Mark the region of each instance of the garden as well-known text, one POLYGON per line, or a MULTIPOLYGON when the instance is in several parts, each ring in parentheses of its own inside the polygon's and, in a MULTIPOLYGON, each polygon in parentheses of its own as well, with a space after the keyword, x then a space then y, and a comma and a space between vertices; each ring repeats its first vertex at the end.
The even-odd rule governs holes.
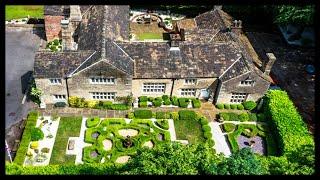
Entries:
POLYGON ((131 109, 132 103, 132 96, 118 97, 115 98, 115 101, 120 103, 115 103, 111 101, 105 101, 91 100, 87 100, 84 98, 82 98, 74 96, 70 96, 68 100, 69 101, 69 105, 70 107, 81 108, 87 108, 100 109, 119 110, 127 110, 131 109))
POLYGON ((9 5, 5 6, 5 20, 7 21, 15 19, 27 18, 29 15, 29 17, 38 18, 43 18, 44 12, 44 6, 39 6, 31 5, 33 6, 27 5, 9 5))
POLYGON ((164 96, 157 97, 153 98, 155 97, 140 96, 136 102, 134 103, 134 107, 139 107, 143 108, 150 107, 171 107, 190 108, 199 108, 201 107, 201 103, 199 99, 195 98, 179 98, 175 96, 170 97, 167 95, 162 95, 164 96))

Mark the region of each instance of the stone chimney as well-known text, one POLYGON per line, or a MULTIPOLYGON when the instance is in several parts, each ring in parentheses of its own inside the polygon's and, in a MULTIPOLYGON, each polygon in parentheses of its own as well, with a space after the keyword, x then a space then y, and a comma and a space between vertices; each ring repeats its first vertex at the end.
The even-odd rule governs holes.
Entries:
POLYGON ((234 20, 233 23, 230 28, 231 28, 231 32, 235 33, 236 34, 240 34, 242 30, 242 21, 240 20, 234 20))
POLYGON ((222 5, 214 5, 214 9, 221 10, 222 10, 222 5))
POLYGON ((63 50, 72 50, 74 49, 73 46, 72 29, 70 23, 68 19, 65 19, 61 20, 61 28, 62 42, 62 46, 63 50))
POLYGON ((268 58, 268 60, 267 61, 263 61, 262 67, 262 71, 263 71, 265 75, 269 75, 272 67, 276 59, 276 58, 273 53, 266 53, 266 54, 268 58))
POLYGON ((180 34, 170 34, 170 50, 180 50, 179 48, 179 44, 181 40, 181 38, 180 34))
POLYGON ((81 14, 80 7, 79 5, 70 5, 70 21, 73 22, 81 22, 82 18, 81 14))

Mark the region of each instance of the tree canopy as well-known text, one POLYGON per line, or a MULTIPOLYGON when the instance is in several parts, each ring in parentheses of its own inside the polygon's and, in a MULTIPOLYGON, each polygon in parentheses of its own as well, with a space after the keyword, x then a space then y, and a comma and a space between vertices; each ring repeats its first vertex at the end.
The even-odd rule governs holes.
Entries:
POLYGON ((285 5, 281 5, 283 6, 276 6, 274 15, 275 19, 274 22, 278 24, 289 24, 308 25, 313 25, 314 21, 315 7, 311 5, 301 6, 285 5))

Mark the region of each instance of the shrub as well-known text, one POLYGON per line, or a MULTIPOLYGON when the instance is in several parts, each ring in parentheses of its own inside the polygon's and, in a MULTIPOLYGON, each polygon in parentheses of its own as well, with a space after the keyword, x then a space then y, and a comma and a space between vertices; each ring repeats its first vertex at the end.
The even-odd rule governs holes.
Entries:
POLYGON ((204 133, 204 137, 207 139, 211 139, 212 137, 212 136, 211 132, 207 131, 205 132, 204 133))
POLYGON ((44 138, 44 134, 40 128, 37 128, 35 127, 31 129, 31 141, 35 141, 42 140, 44 138))
POLYGON ((208 125, 203 125, 202 128, 203 131, 206 132, 210 132, 211 130, 210 126, 208 125))
POLYGON ((200 108, 201 107, 201 103, 199 99, 192 99, 192 102, 193 108, 200 108))
POLYGON ((229 132, 231 132, 235 130, 236 126, 235 124, 231 123, 224 123, 223 126, 224 131, 228 133, 229 132))
POLYGON ((232 109, 237 109, 237 104, 231 104, 230 107, 232 109))
POLYGON ((167 95, 163 95, 162 98, 163 101, 169 100, 169 96, 167 95))
POLYGON ((98 117, 94 117, 92 118, 88 118, 86 121, 86 126, 89 128, 94 127, 98 125, 100 121, 100 118, 98 117))
MULTIPOLYGON (((86 101, 87 103, 87 107, 90 108, 95 108, 98 103, 99 103, 100 106, 100 102, 95 100, 88 100, 86 101)), ((101 106, 103 107, 103 103, 104 104, 101 100, 102 104, 101 106)))
POLYGON ((162 102, 163 101, 162 97, 157 97, 154 99, 162 102))
POLYGON ((249 116, 249 121, 257 121, 257 117, 256 113, 250 113, 249 116))
POLYGON ((156 122, 157 125, 161 128, 165 130, 168 130, 169 129, 169 125, 168 120, 162 119, 157 119, 156 122))
POLYGON ((57 102, 53 105, 56 107, 65 107, 66 105, 66 103, 64 102, 57 102))
POLYGON ((148 101, 148 97, 146 96, 140 96, 139 98, 139 102, 147 102, 148 101))
POLYGON ((134 113, 133 112, 129 112, 127 116, 128 116, 129 119, 133 119, 134 117, 134 113))
POLYGON ((221 119, 225 121, 229 121, 230 117, 228 113, 219 113, 220 120, 221 119))
POLYGON ((145 119, 149 119, 152 118, 152 112, 151 110, 143 109, 138 109, 140 110, 135 110, 134 112, 134 116, 137 118, 145 119))
POLYGON ((200 120, 200 124, 203 125, 207 125, 208 124, 208 120, 204 117, 201 117, 200 120))
POLYGON ((257 120, 261 122, 265 122, 266 120, 266 118, 264 114, 263 113, 259 113, 258 115, 257 113, 257 120))
POLYGON ((171 105, 171 101, 169 99, 165 99, 167 100, 164 100, 164 105, 171 105))
POLYGON ((226 109, 230 109, 230 105, 228 104, 224 104, 224 108, 226 109))
POLYGON ((139 107, 144 108, 148 107, 147 106, 147 102, 145 101, 143 102, 139 102, 139 107))
POLYGON ((170 118, 170 114, 166 112, 156 112, 156 119, 169 119, 170 118))
POLYGON ((178 98, 179 106, 182 108, 187 108, 187 107, 189 103, 189 99, 187 98, 178 98))
POLYGON ((196 118, 196 113, 194 111, 186 110, 181 110, 177 113, 179 113, 179 119, 182 120, 195 120, 196 118))
POLYGON ((237 107, 238 110, 243 110, 244 108, 245 107, 241 104, 238 104, 237 107))
POLYGON ((50 149, 48 148, 42 148, 41 151, 43 153, 49 153, 50 149))
POLYGON ((126 104, 112 104, 111 107, 112 110, 126 110, 131 109, 129 108, 131 107, 126 104))
POLYGON ((33 149, 37 149, 39 146, 39 142, 37 141, 33 141, 32 143, 31 141, 30 148, 33 149))
POLYGON ((247 101, 242 103, 244 107, 246 110, 250 110, 250 111, 254 109, 257 105, 254 101, 247 101))
POLYGON ((104 101, 103 104, 103 108, 106 109, 111 109, 111 105, 113 104, 112 101, 104 101))
POLYGON ((213 147, 215 144, 215 142, 211 139, 207 139, 206 143, 207 142, 209 146, 209 147, 213 147))
POLYGON ((172 104, 175 106, 179 106, 179 102, 177 98, 172 98, 172 104))
POLYGON ((249 120, 249 116, 248 113, 240 113, 242 114, 238 115, 238 117, 241 122, 248 121, 249 120))
POLYGON ((216 104, 216 107, 219 109, 224 109, 224 105, 222 104, 216 104))
POLYGON ((229 120, 232 121, 239 121, 239 115, 236 113, 228 113, 229 115, 229 120))
POLYGON ((74 96, 70 96, 68 100, 69 101, 69 105, 72 107, 76 107, 78 101, 78 97, 74 96))
POLYGON ((171 112, 170 114, 170 118, 174 120, 178 120, 179 118, 179 116, 178 112, 171 112))
POLYGON ((156 107, 160 107, 162 103, 162 101, 156 99, 153 101, 153 105, 156 107))
POLYGON ((152 102, 154 99, 154 97, 148 97, 148 101, 152 102))

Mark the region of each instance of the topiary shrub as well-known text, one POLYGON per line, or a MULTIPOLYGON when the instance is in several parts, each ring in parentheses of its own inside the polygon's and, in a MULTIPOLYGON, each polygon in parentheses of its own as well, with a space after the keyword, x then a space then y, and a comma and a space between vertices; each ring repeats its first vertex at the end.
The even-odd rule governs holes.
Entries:
POLYGON ((167 100, 164 100, 164 105, 171 105, 171 101, 169 99, 165 99, 167 100))
POLYGON ((182 120, 195 120, 196 118, 196 113, 194 111, 188 110, 181 110, 177 113, 179 113, 179 119, 182 120))
POLYGON ((228 113, 219 113, 219 118, 224 121, 229 121, 230 119, 230 117, 228 113))
POLYGON ((154 99, 154 97, 148 97, 148 101, 152 102, 154 99))
POLYGON ((53 105, 56 107, 65 107, 66 105, 66 103, 64 102, 57 102, 53 105))
POLYGON ((236 113, 228 113, 229 115, 229 120, 232 121, 239 121, 239 115, 236 113))
POLYGON ((131 109, 129 108, 131 107, 126 104, 112 104, 111 107, 112 110, 126 110, 131 109))
POLYGON ((257 121, 257 117, 256 113, 250 113, 249 116, 249 121, 257 121))
POLYGON ((168 130, 169 129, 169 125, 168 120, 162 119, 157 119, 156 122, 157 125, 161 128, 165 130, 168 130))
POLYGON ((250 110, 250 111, 254 109, 257 105, 254 101, 247 101, 242 103, 244 107, 244 109, 249 110, 250 110))
POLYGON ((144 108, 148 107, 147 106, 147 102, 146 101, 144 102, 139 102, 139 107, 144 108))
POLYGON ((156 97, 155 100, 163 102, 161 101, 163 101, 162 97, 156 97))
POLYGON ((206 143, 207 143, 209 147, 213 147, 215 144, 215 142, 211 139, 207 139, 206 143))
POLYGON ((228 104, 224 104, 224 108, 226 109, 230 109, 230 105, 228 104))
POLYGON ((235 124, 231 123, 224 123, 223 126, 224 131, 228 133, 229 132, 231 132, 235 130, 236 126, 235 124))
POLYGON ((172 96, 171 99, 173 105, 178 106, 179 106, 178 98, 176 96, 172 96))
POLYGON ((231 104, 230 107, 232 109, 237 109, 237 104, 231 104))
POLYGON ((160 107, 162 104, 162 100, 157 99, 159 100, 155 99, 153 102, 153 105, 156 107, 160 107))
POLYGON ((152 112, 151 110, 143 109, 138 109, 140 110, 135 110, 134 113, 135 118, 148 119, 152 118, 152 112))
POLYGON ((74 96, 70 96, 68 100, 70 106, 72 107, 76 107, 77 106, 78 98, 79 97, 74 96))
POLYGON ((200 120, 200 124, 203 125, 207 125, 208 124, 208 120, 204 117, 201 117, 200 120))
POLYGON ((148 97, 146 96, 140 96, 139 98, 139 102, 147 102, 148 101, 148 97))
POLYGON ((211 130, 210 126, 208 125, 203 125, 202 128, 203 131, 206 132, 210 132, 211 130))
POLYGON ((178 120, 179 118, 179 116, 178 112, 171 112, 170 114, 170 118, 174 120, 178 120))
POLYGON ((169 96, 167 95, 163 95, 162 98, 163 101, 169 100, 169 96))
POLYGON ((94 127, 98 125, 100 121, 100 118, 98 117, 91 117, 93 118, 88 118, 86 121, 86 126, 89 128, 94 127))
POLYGON ((133 119, 134 117, 134 113, 133 112, 129 112, 127 116, 129 119, 133 119))
POLYGON ((198 99, 192 99, 192 102, 193 108, 200 108, 201 106, 201 101, 198 99))
POLYGON ((103 104, 103 108, 106 109, 111 109, 111 105, 113 104, 112 101, 104 101, 103 104))
POLYGON ((219 109, 224 109, 224 105, 222 104, 216 104, 216 107, 219 109))
POLYGON ((212 136, 211 132, 207 131, 205 132, 204 133, 204 137, 207 139, 211 139, 212 137, 212 136))
POLYGON ((242 114, 238 115, 238 117, 241 122, 248 121, 249 120, 249 116, 248 113, 240 113, 242 114))
POLYGON ((241 104, 238 104, 237 107, 238 110, 243 110, 244 108, 245 107, 241 104))
POLYGON ((37 128, 35 127, 31 129, 31 141, 38 141, 43 139, 44 138, 44 134, 40 128, 37 128))
POLYGON ((189 99, 187 98, 178 98, 179 104, 180 107, 183 108, 187 108, 189 103, 189 99))
POLYGON ((87 107, 90 108, 95 108, 97 105, 98 103, 100 107, 103 107, 103 102, 102 101, 90 100, 85 101, 87 102, 87 107))
POLYGON ((166 112, 156 112, 156 119, 169 119, 170 118, 170 114, 166 112))

